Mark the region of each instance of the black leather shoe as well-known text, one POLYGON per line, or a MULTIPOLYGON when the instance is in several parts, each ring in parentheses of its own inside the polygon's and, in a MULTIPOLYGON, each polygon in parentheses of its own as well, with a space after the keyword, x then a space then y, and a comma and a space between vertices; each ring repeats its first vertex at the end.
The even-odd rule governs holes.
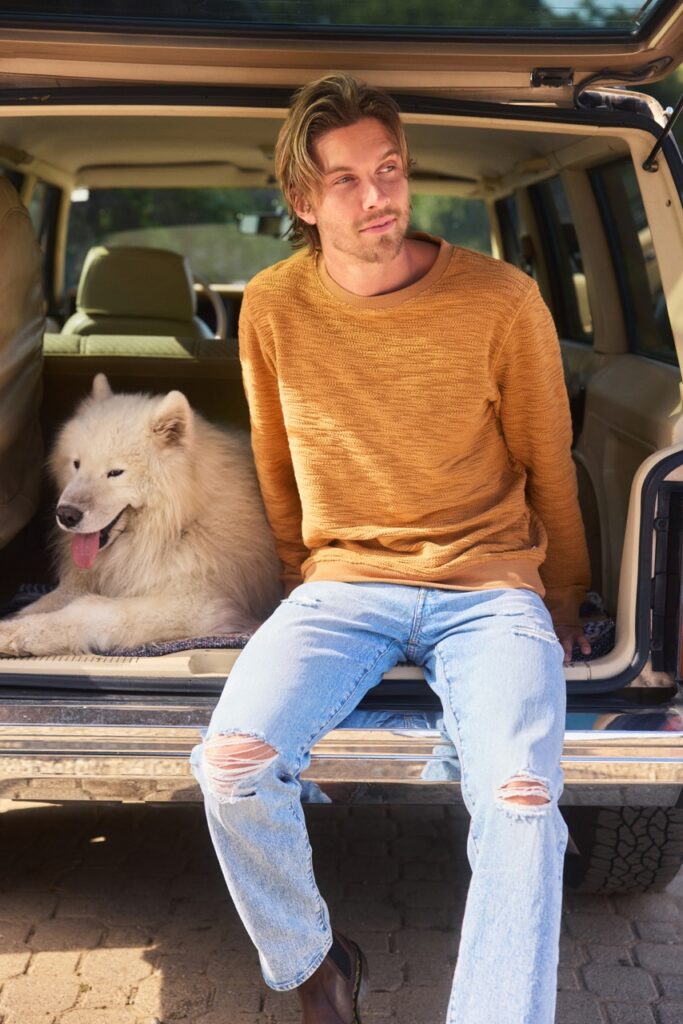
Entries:
POLYGON ((333 932, 333 945, 318 969, 297 989, 303 1010, 302 1024, 362 1024, 359 1012, 360 1003, 363 996, 368 973, 366 960, 357 944, 337 932, 333 932))

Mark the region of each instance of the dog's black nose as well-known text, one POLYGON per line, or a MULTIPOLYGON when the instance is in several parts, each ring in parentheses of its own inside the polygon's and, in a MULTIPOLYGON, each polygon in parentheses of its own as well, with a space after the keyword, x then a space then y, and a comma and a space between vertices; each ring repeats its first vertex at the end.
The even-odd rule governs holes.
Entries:
POLYGON ((67 505, 62 505, 57 507, 56 513, 58 521, 66 528, 71 529, 77 525, 83 517, 83 512, 79 509, 75 507, 67 505))

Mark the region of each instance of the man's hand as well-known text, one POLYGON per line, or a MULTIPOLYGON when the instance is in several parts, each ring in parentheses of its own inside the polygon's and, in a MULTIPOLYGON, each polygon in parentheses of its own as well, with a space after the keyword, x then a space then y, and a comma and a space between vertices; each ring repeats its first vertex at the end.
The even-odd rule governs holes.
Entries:
POLYGON ((564 659, 563 664, 568 665, 571 661, 572 651, 574 644, 578 644, 582 654, 590 655, 592 649, 590 640, 585 634, 581 625, 571 625, 555 624, 554 628, 557 636, 564 650, 564 659))

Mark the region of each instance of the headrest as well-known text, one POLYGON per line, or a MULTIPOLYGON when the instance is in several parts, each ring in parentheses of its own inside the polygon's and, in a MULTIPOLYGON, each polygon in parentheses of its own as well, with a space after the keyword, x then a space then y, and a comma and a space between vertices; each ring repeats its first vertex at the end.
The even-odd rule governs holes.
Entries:
POLYGON ((196 299, 189 265, 183 256, 167 250, 139 247, 116 247, 98 246, 90 249, 85 260, 77 292, 77 308, 92 316, 143 317, 163 317, 169 320, 192 320, 196 311, 196 299))

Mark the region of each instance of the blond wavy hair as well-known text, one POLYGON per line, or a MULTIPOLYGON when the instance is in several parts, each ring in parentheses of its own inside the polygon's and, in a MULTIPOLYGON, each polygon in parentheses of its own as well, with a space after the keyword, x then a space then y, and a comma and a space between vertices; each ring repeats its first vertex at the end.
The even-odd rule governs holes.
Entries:
POLYGON ((359 82, 349 74, 337 72, 303 86, 294 95, 287 118, 279 133, 275 151, 275 167, 278 180, 287 203, 292 225, 288 236, 295 249, 307 245, 312 252, 321 247, 317 226, 308 224, 296 214, 295 207, 315 196, 322 184, 323 177, 314 157, 314 145, 321 136, 331 130, 352 125, 365 118, 374 118, 383 124, 396 141, 405 173, 409 172, 411 161, 398 106, 386 92, 359 82))

